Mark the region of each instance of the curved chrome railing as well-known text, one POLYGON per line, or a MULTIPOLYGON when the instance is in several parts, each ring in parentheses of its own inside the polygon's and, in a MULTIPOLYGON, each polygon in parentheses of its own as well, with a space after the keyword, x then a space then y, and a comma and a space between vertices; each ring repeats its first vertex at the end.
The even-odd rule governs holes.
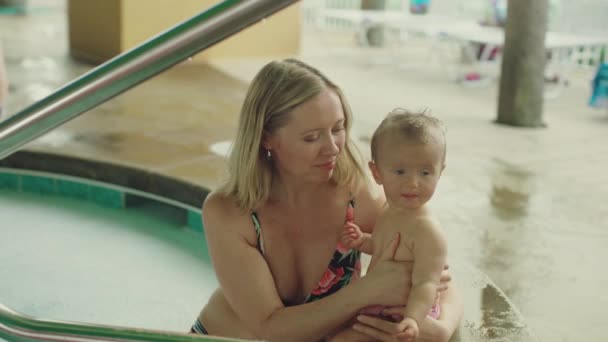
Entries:
POLYGON ((74 342, 111 341, 181 342, 204 341, 212 342, 241 341, 241 340, 202 336, 151 330, 76 323, 37 319, 20 314, 0 304, 0 340, 13 341, 51 341, 74 342))
POLYGON ((195 16, 99 66, 50 95, 0 123, 0 159, 10 155, 28 142, 69 120, 115 96, 233 34, 257 22, 279 10, 298 1, 294 0, 225 0, 195 16))

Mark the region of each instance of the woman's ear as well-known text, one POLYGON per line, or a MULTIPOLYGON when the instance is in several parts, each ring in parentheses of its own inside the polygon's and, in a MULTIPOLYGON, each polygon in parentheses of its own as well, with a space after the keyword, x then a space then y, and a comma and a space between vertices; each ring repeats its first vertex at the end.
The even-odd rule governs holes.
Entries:
POLYGON ((266 132, 263 132, 261 143, 261 147, 266 150, 269 151, 272 149, 271 136, 271 135, 266 132))
POLYGON ((376 164, 372 161, 371 160, 368 164, 370 170, 374 179, 378 185, 382 185, 382 179, 376 164))

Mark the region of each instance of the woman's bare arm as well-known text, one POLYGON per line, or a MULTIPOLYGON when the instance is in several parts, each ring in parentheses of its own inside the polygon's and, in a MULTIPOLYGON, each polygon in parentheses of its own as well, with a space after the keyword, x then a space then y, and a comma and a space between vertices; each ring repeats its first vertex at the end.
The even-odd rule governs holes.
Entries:
MULTIPOLYGON (((463 303, 461 295, 456 285, 452 283, 446 291, 441 292, 440 307, 441 305, 441 314, 438 320, 436 320, 427 316, 420 325, 420 334, 416 340, 418 342, 447 342, 451 337, 459 326, 463 315, 463 303)), ((358 323, 354 327, 357 331, 365 334, 379 341, 387 342, 392 341, 408 342, 412 339, 402 333, 403 329, 399 323, 395 323, 369 316, 358 316, 358 323)), ((401 314, 404 308, 396 307, 382 311, 385 315, 401 314)))
POLYGON ((386 200, 383 191, 377 191, 377 193, 373 193, 371 189, 365 187, 355 194, 355 222, 364 233, 372 233, 378 218, 383 209, 386 200))
MULTIPOLYGON (((309 341, 320 340, 355 315, 358 310, 367 305, 380 302, 387 303, 406 300, 399 294, 391 293, 389 283, 396 282, 405 285, 409 279, 393 274, 405 271, 400 263, 390 262, 384 263, 384 270, 377 272, 375 278, 367 277, 345 287, 336 293, 323 299, 310 303, 288 307, 284 306, 277 292, 273 277, 266 262, 256 248, 255 233, 248 214, 241 211, 230 201, 218 195, 212 194, 206 200, 203 207, 203 215, 205 222, 205 231, 212 262, 221 287, 228 302, 249 330, 258 338, 270 341, 309 341)), ((392 254, 384 259, 392 261, 392 254)))

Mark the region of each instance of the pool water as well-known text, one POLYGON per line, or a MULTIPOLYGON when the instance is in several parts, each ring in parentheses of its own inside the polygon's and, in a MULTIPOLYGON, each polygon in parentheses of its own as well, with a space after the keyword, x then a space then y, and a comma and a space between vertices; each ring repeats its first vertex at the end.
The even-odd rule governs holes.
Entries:
MULTIPOLYGON (((0 303, 23 314, 37 318, 102 325, 180 332, 187 332, 199 311, 218 284, 210 262, 198 209, 178 203, 104 183, 30 171, 0 171, 0 303)), ((460 330, 451 341, 535 341, 522 316, 505 295, 480 271, 463 260, 453 257, 451 269, 465 300, 465 315, 460 330)))
POLYGON ((163 215, 163 207, 149 202, 136 208, 123 209, 104 207, 95 203, 65 197, 0 189, 0 303, 26 315, 48 319, 186 332, 217 284, 208 256, 203 233, 193 230, 171 217, 171 213, 163 215))

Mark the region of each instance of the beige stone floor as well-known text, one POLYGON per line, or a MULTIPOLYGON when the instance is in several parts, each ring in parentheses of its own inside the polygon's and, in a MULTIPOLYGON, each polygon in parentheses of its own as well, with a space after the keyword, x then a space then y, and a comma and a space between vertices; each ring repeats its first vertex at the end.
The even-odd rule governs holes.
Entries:
MULTIPOLYGON (((428 108, 448 126, 448 165, 433 204, 448 233, 453 263, 471 265, 482 270, 503 290, 524 316, 528 325, 541 341, 605 341, 608 335, 603 329, 607 321, 604 309, 608 304, 608 295, 602 290, 608 278, 603 262, 608 255, 608 134, 608 112, 590 109, 586 104, 592 70, 567 68, 570 84, 558 97, 546 100, 544 115, 547 129, 513 128, 492 123, 496 113, 497 87, 495 82, 476 87, 467 87, 449 80, 454 74, 453 66, 429 55, 423 42, 404 50, 372 50, 355 46, 347 39, 338 44, 305 31, 300 58, 318 67, 343 88, 356 116, 354 133, 365 153, 369 135, 385 113, 396 107, 428 108)), ((183 64, 104 104, 30 144, 28 148, 86 156, 143 167, 213 188, 223 176, 224 158, 210 151, 213 144, 233 138, 237 114, 249 79, 269 58, 219 60, 213 65, 183 64)), ((23 108, 93 67, 73 62, 67 55, 65 18, 52 10, 41 11, 22 17, 0 16, 0 34, 12 83, 9 112, 23 108)))
MULTIPOLYGON (((541 341, 606 341, 608 337, 604 327, 608 320, 602 312, 608 301, 608 296, 602 290, 607 280, 603 263, 608 254, 608 165, 608 111, 588 108, 587 103, 593 69, 568 66, 556 69, 569 79, 569 87, 548 89, 543 116, 548 128, 542 129, 518 128, 495 124, 498 88, 496 78, 480 86, 466 86, 452 81, 453 77, 464 69, 429 56, 424 48, 415 47, 410 51, 371 50, 367 48, 328 45, 314 36, 306 35, 301 58, 321 69, 343 88, 356 116, 355 133, 365 153, 372 130, 386 113, 397 106, 415 109, 428 108, 445 122, 448 128, 448 165, 432 203, 448 231, 452 259, 479 267, 499 286, 520 310, 528 324, 541 341)), ((216 62, 219 69, 247 81, 265 60, 234 61, 216 62)), ((481 69, 488 75, 497 75, 497 65, 481 69)))

